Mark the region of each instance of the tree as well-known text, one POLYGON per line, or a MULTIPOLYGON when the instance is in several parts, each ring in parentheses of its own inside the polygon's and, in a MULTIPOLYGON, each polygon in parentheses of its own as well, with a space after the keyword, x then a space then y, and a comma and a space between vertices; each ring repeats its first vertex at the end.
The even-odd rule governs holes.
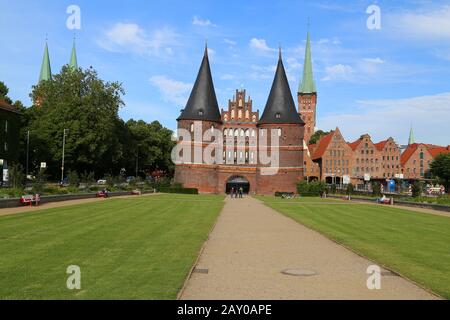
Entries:
POLYGON ((120 83, 114 82, 105 82, 101 80, 93 69, 84 70, 80 69, 74 70, 65 65, 59 74, 55 75, 52 81, 44 81, 34 87, 31 95, 32 101, 40 101, 40 106, 33 106, 30 111, 33 115, 30 120, 29 128, 31 133, 33 155, 38 162, 43 161, 47 162, 50 176, 57 177, 60 171, 62 155, 63 133, 64 129, 68 129, 65 148, 65 167, 78 172, 95 171, 97 175, 102 175, 120 167, 123 156, 119 135, 122 122, 118 115, 118 111, 123 105, 122 96, 124 92, 120 83))
POLYGON ((15 189, 22 189, 25 177, 24 173, 23 172, 23 167, 19 164, 14 164, 10 167, 9 172, 9 178, 10 186, 15 189))
POLYGON ((321 130, 317 130, 312 136, 309 142, 309 144, 315 144, 324 136, 328 135, 331 132, 326 132, 321 130))
POLYGON ((6 101, 7 103, 12 104, 12 100, 8 97, 9 89, 6 85, 5 83, 0 81, 0 99, 2 99, 6 101))
POLYGON ((347 185, 347 189, 346 192, 347 190, 347 195, 351 196, 354 192, 354 188, 355 190, 353 183, 352 185, 351 183, 347 185))
POLYGON ((450 153, 446 153, 448 154, 440 154, 434 159, 430 165, 430 170, 432 174, 436 177, 438 177, 441 182, 445 187, 448 193, 450 186, 450 153))
POLYGON ((130 119, 126 124, 131 136, 130 142, 126 145, 129 161, 126 168, 128 172, 135 172, 136 168, 136 161, 138 157, 139 171, 144 171, 151 172, 157 170, 165 171, 168 175, 172 173, 175 168, 171 159, 171 152, 175 145, 172 139, 173 132, 171 130, 164 128, 157 120, 151 123, 147 123, 141 120, 137 121, 130 119))

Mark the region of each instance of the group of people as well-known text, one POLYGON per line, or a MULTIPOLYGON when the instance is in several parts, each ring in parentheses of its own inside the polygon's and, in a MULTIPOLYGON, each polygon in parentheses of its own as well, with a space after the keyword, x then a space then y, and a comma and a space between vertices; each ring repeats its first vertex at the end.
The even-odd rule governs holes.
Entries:
POLYGON ((233 187, 230 192, 231 198, 243 198, 244 190, 241 186, 239 189, 233 187))

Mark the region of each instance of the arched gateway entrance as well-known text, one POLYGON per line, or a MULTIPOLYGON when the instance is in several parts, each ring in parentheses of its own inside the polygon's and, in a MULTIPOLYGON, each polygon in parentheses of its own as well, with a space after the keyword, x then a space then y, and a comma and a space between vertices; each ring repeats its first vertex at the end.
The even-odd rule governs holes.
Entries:
POLYGON ((226 184, 226 193, 228 194, 230 193, 232 188, 235 188, 235 190, 239 190, 242 187, 245 194, 248 194, 250 191, 250 185, 249 181, 245 178, 241 176, 231 176, 233 177, 229 178, 226 184))

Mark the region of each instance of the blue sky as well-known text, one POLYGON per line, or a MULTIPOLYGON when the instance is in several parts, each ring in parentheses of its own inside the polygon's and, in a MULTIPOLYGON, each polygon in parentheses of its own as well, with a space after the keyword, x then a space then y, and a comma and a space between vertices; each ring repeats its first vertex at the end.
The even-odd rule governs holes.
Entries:
POLYGON ((353 140, 367 132, 377 141, 392 136, 400 143, 406 143, 410 125, 413 124, 417 141, 446 145, 450 144, 448 125, 450 121, 450 2, 441 1, 270 1, 165 1, 72 0, 14 1, 0 0, 0 34, 3 44, 0 53, 0 79, 10 87, 10 96, 30 105, 29 92, 38 79, 45 40, 47 33, 53 73, 57 72, 69 61, 74 31, 66 28, 67 6, 74 4, 81 8, 81 29, 76 31, 78 60, 82 68, 93 66, 104 80, 121 81, 127 93, 125 97, 126 107, 120 111, 124 119, 134 118, 149 121, 158 120, 171 129, 176 127, 175 120, 187 99, 197 73, 206 39, 209 43, 211 64, 219 103, 224 108, 236 89, 244 87, 254 100, 254 106, 262 111, 270 88, 277 59, 277 48, 281 44, 292 91, 296 95, 302 71, 308 17, 310 17, 314 71, 319 95, 318 114, 318 128, 328 130, 339 126, 347 140, 353 140), (374 4, 381 8, 381 30, 367 29, 367 8, 374 4))

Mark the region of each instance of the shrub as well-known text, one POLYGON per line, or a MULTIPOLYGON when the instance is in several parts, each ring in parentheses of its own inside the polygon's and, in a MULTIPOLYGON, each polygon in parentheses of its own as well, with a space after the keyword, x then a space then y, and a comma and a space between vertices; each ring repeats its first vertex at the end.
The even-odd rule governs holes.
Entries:
POLYGON ((423 191, 423 183, 416 181, 412 186, 412 195, 415 199, 416 198, 421 196, 423 191))
POLYGON ((68 181, 70 186, 73 187, 78 187, 80 183, 80 181, 78 173, 76 171, 70 170, 68 174, 68 181))
POLYGON ((326 190, 326 186, 324 182, 316 181, 310 182, 308 183, 305 179, 297 184, 297 193, 303 196, 319 196, 323 194, 326 190))
POLYGON ((378 197, 381 195, 381 184, 378 182, 374 182, 372 185, 372 192, 373 196, 378 197))
POLYGON ((199 194, 198 189, 190 188, 183 188, 165 187, 161 187, 159 190, 159 192, 163 193, 180 194, 188 194, 197 195, 199 194))
POLYGON ((337 185, 336 184, 332 184, 331 186, 331 190, 330 188, 332 194, 336 194, 337 192, 337 185))
POLYGON ((301 180, 297 185, 297 193, 301 195, 305 195, 309 193, 309 183, 305 180, 301 180))

